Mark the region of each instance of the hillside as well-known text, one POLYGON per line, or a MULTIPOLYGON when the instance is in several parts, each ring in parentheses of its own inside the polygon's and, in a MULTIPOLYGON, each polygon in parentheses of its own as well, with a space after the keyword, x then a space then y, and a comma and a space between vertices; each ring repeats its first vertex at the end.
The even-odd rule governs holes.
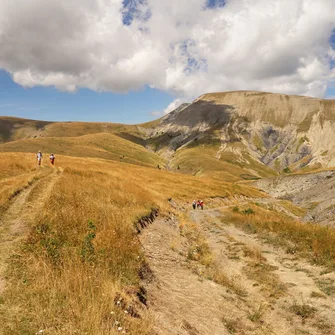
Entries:
POLYGON ((283 176, 276 178, 259 180, 253 184, 268 193, 275 198, 279 199, 283 199, 291 201, 296 205, 304 208, 306 212, 303 218, 303 221, 334 226, 335 224, 335 170, 331 171, 327 171, 297 175, 283 176))
POLYGON ((149 146, 171 160, 170 165, 174 166, 179 165, 180 158, 191 146, 200 148, 209 142, 216 152, 215 157, 223 163, 235 164, 244 169, 248 170, 251 175, 263 177, 275 171, 279 172, 288 168, 293 171, 307 168, 329 167, 335 165, 335 101, 315 99, 306 97, 247 91, 243 92, 212 93, 203 95, 183 110, 173 112, 164 117, 158 122, 146 126, 149 146))
POLYGON ((45 122, 4 117, 0 119, 0 294, 0 335, 34 334, 59 335, 63 334, 202 335, 252 335, 333 334, 335 306, 335 237, 334 150, 334 113, 332 101, 254 92, 232 92, 207 94, 155 121, 137 125, 72 122, 45 122), (37 167, 34 155, 40 149, 44 154, 42 165, 37 167), (204 209, 192 209, 193 199, 205 201, 204 209), (50 152, 57 154, 55 166, 50 164, 47 157, 50 152))
MULTIPOLYGON (((63 155, 79 157, 101 158, 111 160, 147 166, 151 166, 164 165, 164 160, 156 154, 147 150, 141 145, 123 138, 112 133, 100 132, 102 133, 91 134, 79 136, 65 137, 38 137, 33 139, 29 139, 6 142, 0 145, 0 152, 26 152, 35 153, 40 149, 44 154, 46 158, 52 152, 57 155, 63 155)), ((31 155, 32 160, 35 155, 31 155)))
POLYGON ((152 165, 158 165, 167 169, 193 175, 212 177, 223 180, 241 180, 275 176, 284 171, 314 170, 321 167, 335 166, 335 102, 331 100, 323 100, 305 97, 247 91, 240 92, 212 93, 203 95, 191 104, 186 104, 160 119, 140 125, 127 125, 107 123, 59 122, 46 122, 9 118, 0 118, 0 132, 3 142, 0 146, 0 151, 18 151, 33 152, 40 149, 66 155, 97 157, 119 161, 123 151, 115 149, 122 144, 128 153, 134 143, 141 147, 141 159, 136 158, 133 162, 145 163, 150 161, 152 165), (109 149, 105 149, 101 139, 109 133, 107 142, 114 143, 109 149), (72 148, 79 145, 77 149, 72 148))
POLYGON ((0 143, 2 143, 19 140, 46 137, 76 137, 90 134, 107 133, 115 133, 131 138, 135 141, 140 141, 140 134, 139 134, 136 126, 113 123, 65 122, 52 122, 42 121, 0 116, 0 143), (138 140, 136 137, 138 135, 138 140))
POLYGON ((1 335, 32 334, 65 334, 98 334, 167 335, 173 333, 184 335, 230 334, 291 335, 297 328, 301 334, 331 335, 334 325, 334 282, 335 230, 327 227, 303 224, 299 220, 305 212, 288 201, 274 199, 244 183, 224 183, 215 179, 194 177, 153 168, 95 158, 81 158, 58 155, 55 167, 44 160, 41 167, 36 168, 28 153, 0 153, 0 307, 1 335), (205 210, 192 210, 190 204, 193 198, 204 199, 205 210))

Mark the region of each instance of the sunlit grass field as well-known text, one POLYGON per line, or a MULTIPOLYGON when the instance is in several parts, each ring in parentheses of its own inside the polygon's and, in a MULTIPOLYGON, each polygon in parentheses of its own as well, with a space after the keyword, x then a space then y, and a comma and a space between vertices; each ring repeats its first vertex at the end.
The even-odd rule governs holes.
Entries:
MULTIPOLYGON (((265 208, 253 203, 247 203, 240 206, 234 206, 222 210, 222 223, 233 223, 241 227, 250 233, 261 235, 272 244, 277 244, 285 247, 288 254, 295 254, 299 257, 303 257, 308 259, 313 263, 326 266, 333 270, 335 269, 335 232, 334 228, 310 223, 303 223, 275 210, 265 208)), ((292 204, 289 208, 285 203, 285 207, 295 214, 299 214, 299 210, 292 204)))
MULTIPOLYGON (((3 335, 34 334, 41 330, 48 334, 118 334, 124 330, 129 334, 150 334, 152 323, 149 310, 138 301, 137 294, 141 289, 140 275, 146 265, 142 249, 134 226, 138 219, 150 213, 152 209, 159 209, 161 216, 180 215, 183 209, 188 210, 193 199, 203 198, 206 207, 220 207, 226 199, 262 198, 265 194, 245 184, 222 182, 216 179, 202 178, 126 163, 94 158, 80 158, 56 155, 56 166, 52 168, 46 156, 41 167, 36 166, 35 154, 19 153, 0 153, 0 183, 12 186, 0 189, 0 198, 5 208, 15 200, 15 191, 28 186, 32 188, 28 201, 32 204, 48 185, 50 176, 57 172, 57 180, 50 195, 38 211, 37 217, 27 223, 29 234, 10 260, 7 276, 7 288, 1 300, 0 317, 4 322, 3 335), (177 209, 171 206, 171 199, 178 205, 177 209)), ((244 205, 235 210, 231 206, 223 210, 223 222, 241 225, 250 232, 266 233, 270 242, 285 245, 288 251, 311 256, 313 261, 331 266, 335 263, 335 234, 333 229, 301 223, 273 210, 244 201, 244 205)), ((211 262, 208 269, 214 269, 211 262)))
MULTIPOLYGON (((42 329, 54 334, 114 334, 120 326, 131 334, 148 334, 150 330, 150 319, 145 308, 137 306, 136 292, 140 289, 140 273, 144 263, 141 247, 133 224, 141 217, 148 214, 154 208, 160 210, 161 215, 166 215, 175 210, 167 200, 171 198, 182 206, 189 206, 193 198, 203 198, 209 206, 213 198, 222 198, 234 195, 261 196, 260 192, 248 187, 199 178, 123 163, 94 159, 75 158, 66 156, 56 156, 56 166, 63 171, 53 189, 52 194, 40 210, 37 218, 30 223, 29 235, 15 257, 11 261, 8 286, 3 301, 5 325, 5 334, 32 334, 42 329), (124 311, 131 305, 141 317, 133 317, 124 311), (123 310, 116 302, 123 296, 123 310)), ((21 154, 2 154, 7 156, 13 165, 21 163, 21 154)), ((42 192, 48 181, 46 176, 38 186, 38 192, 42 192)), ((28 160, 29 169, 36 169, 34 157, 28 160)), ((48 170, 48 161, 44 160, 41 170, 48 170)))
POLYGON ((43 169, 38 169, 37 163, 34 154, 20 153, 0 153, 0 215, 3 210, 7 208, 11 199, 19 192, 33 182, 38 179, 46 173, 43 169))
POLYGON ((139 144, 132 142, 110 133, 101 133, 99 134, 92 134, 76 137, 50 137, 52 138, 43 137, 32 139, 21 140, 0 144, 0 152, 36 152, 40 150, 48 156, 52 151, 56 156, 63 155, 81 157, 99 158, 146 166, 151 166, 164 165, 164 160, 156 154, 149 151, 139 144))

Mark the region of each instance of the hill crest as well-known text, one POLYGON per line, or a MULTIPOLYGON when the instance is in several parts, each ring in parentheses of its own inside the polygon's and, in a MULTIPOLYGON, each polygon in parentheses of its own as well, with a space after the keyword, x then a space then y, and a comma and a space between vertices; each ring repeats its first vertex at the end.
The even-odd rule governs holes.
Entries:
MULTIPOLYGON (((335 100, 325 100, 309 97, 252 91, 236 91, 219 93, 206 93, 190 104, 183 105, 160 119, 137 125, 128 125, 100 122, 93 123, 77 122, 52 122, 0 117, 0 135, 3 142, 18 141, 10 147, 16 151, 25 151, 26 144, 20 141, 42 138, 63 137, 78 137, 90 134, 110 133, 127 141, 135 143, 152 152, 156 153, 165 159, 167 168, 197 175, 207 174, 221 176, 216 172, 239 170, 238 175, 242 174, 242 170, 255 177, 265 177, 284 170, 293 171, 335 166, 335 100), (202 162, 198 157, 200 154, 208 163, 202 162)), ((5 150, 6 144, 1 144, 0 150, 5 150)))

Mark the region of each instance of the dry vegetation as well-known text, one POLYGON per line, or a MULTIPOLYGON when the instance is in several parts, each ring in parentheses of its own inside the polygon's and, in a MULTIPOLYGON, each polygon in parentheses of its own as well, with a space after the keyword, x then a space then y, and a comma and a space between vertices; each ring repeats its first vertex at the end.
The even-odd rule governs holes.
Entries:
MULTIPOLYGON (((150 312, 138 299, 137 294, 141 291, 140 274, 146 264, 141 246, 134 228, 134 222, 157 207, 162 214, 168 214, 172 209, 168 199, 174 199, 179 206, 190 202, 196 195, 204 200, 206 205, 219 207, 228 199, 241 197, 242 201, 238 206, 222 209, 223 221, 239 225, 251 233, 258 233, 274 244, 284 246, 287 252, 311 258, 314 263, 326 265, 333 269, 335 265, 335 231, 329 228, 301 223, 268 207, 246 202, 246 198, 262 198, 264 194, 244 184, 224 183, 214 179, 199 178, 163 171, 153 168, 98 159, 79 158, 57 155, 56 163, 59 176, 50 196, 32 222, 28 222, 29 234, 24 242, 10 260, 7 275, 7 288, 0 302, 0 319, 4 321, 3 335, 34 334, 41 330, 46 334, 115 334, 124 332, 130 334, 149 334, 152 328, 150 312)), ((0 204, 4 211, 22 188, 33 186, 32 191, 27 200, 33 202, 46 187, 51 168, 45 158, 42 167, 37 168, 34 155, 18 153, 0 153, 0 204)), ((222 270, 199 226, 183 215, 179 222, 180 233, 187 238, 189 244, 187 258, 200 277, 210 280, 229 289, 242 299, 247 295, 245 289, 241 284, 222 270)), ((260 250, 243 244, 244 255, 248 260, 245 270, 247 277, 268 290, 269 296, 277 298, 282 295, 286 288, 279 285, 270 267, 266 267, 260 250)), ((311 317, 314 312, 306 311, 304 305, 295 305, 291 310, 303 319, 311 317)), ((263 318, 263 304, 249 314, 250 322, 256 323, 263 318)), ((322 293, 333 295, 333 283, 319 282, 322 293)), ((304 213, 286 201, 281 201, 285 208, 299 216, 304 213)), ((227 329, 237 327, 227 323, 227 329)))
MULTIPOLYGON (((58 156, 56 163, 64 169, 53 189, 51 197, 47 200, 35 221, 31 223, 29 236, 19 252, 12 258, 9 273, 9 284, 5 294, 2 308, 6 334, 31 334, 41 329, 51 334, 105 334, 111 334, 120 327, 132 334, 147 334, 150 329, 145 309, 136 306, 136 293, 139 289, 139 273, 143 263, 141 248, 134 229, 134 222, 153 208, 159 208, 163 213, 171 210, 168 198, 176 199, 182 202, 189 201, 194 193, 205 199, 211 197, 224 197, 234 194, 250 195, 257 191, 250 188, 190 177, 122 163, 116 163, 95 159, 83 159, 58 156), (129 308, 135 310, 141 317, 132 317, 129 308), (121 296, 126 303, 118 303, 121 296)), ((7 154, 13 165, 20 161, 21 155, 7 154)), ((42 191, 43 183, 36 188, 35 195, 42 191)), ((49 170, 42 166, 41 170, 49 170)))
POLYGON ((217 133, 202 139, 195 141, 191 144, 178 150, 169 164, 176 170, 179 166, 179 171, 183 173, 212 178, 233 182, 246 179, 257 179, 258 175, 265 177, 275 176, 277 174, 265 165, 259 163, 248 155, 240 144, 231 144, 231 146, 238 151, 243 152, 245 160, 242 163, 240 158, 237 154, 230 151, 220 151, 221 143, 217 133))
POLYGON ((42 169, 37 169, 37 165, 33 154, 21 154, 23 153, 12 154, 0 153, 0 213, 8 207, 10 200, 14 198, 18 193, 38 179, 45 175, 46 170, 42 169))
POLYGON ((243 227, 247 231, 251 233, 257 233, 262 235, 271 243, 281 245, 285 247, 288 254, 298 254, 301 256, 309 258, 312 262, 330 267, 331 269, 335 269, 335 231, 333 228, 312 224, 306 224, 291 218, 274 210, 266 209, 250 203, 239 207, 235 206, 224 210, 223 222, 231 222, 243 227))
POLYGON ((202 277, 211 280, 220 285, 227 287, 240 296, 246 296, 247 292, 243 286, 233 278, 228 275, 217 261, 204 235, 198 225, 185 217, 183 217, 180 221, 179 227, 181 235, 186 237, 189 244, 187 256, 187 259, 196 262, 189 264, 197 274, 202 277), (198 266, 197 262, 203 266, 198 266))
POLYGON ((84 157, 99 158, 140 165, 149 166, 164 165, 164 160, 157 155, 148 151, 141 145, 122 138, 114 134, 108 133, 101 133, 99 134, 92 134, 76 137, 42 137, 34 139, 26 139, 0 144, 0 152, 15 152, 19 151, 30 152, 36 152, 41 149, 44 152, 53 152, 56 156, 61 155, 84 157))

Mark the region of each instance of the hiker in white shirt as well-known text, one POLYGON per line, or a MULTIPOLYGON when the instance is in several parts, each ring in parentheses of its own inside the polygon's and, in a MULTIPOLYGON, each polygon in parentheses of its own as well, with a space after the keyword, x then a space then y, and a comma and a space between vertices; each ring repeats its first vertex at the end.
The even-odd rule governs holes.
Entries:
POLYGON ((43 156, 41 152, 42 151, 38 151, 37 156, 36 154, 37 157, 38 165, 41 165, 42 158, 43 156))

